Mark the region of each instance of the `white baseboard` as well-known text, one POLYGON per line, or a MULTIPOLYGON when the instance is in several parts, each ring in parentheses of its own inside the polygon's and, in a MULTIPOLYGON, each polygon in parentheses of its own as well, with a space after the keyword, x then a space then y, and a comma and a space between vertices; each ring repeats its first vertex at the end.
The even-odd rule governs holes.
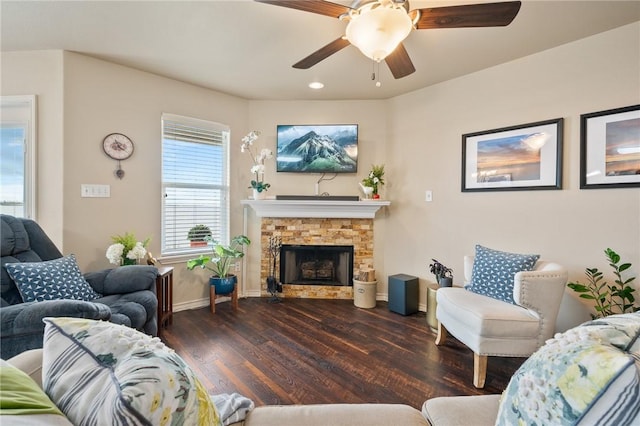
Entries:
POLYGON ((202 299, 194 300, 186 302, 177 303, 173 305, 173 312, 177 312, 187 310, 196 309, 204 307, 209 306, 209 298, 204 298, 202 299))
MULTIPOLYGON (((200 299, 174 304, 173 311, 176 312, 187 310, 196 309, 209 306, 209 298, 200 299)), ((260 290, 252 290, 247 292, 239 298, 250 297, 262 297, 260 290)), ((377 301, 383 301, 388 302, 388 295, 379 293, 375 295, 377 301)), ((426 304, 421 303, 417 306, 419 311, 426 312, 426 304)), ((230 300, 230 298, 222 297, 215 302, 224 302, 230 300)))
MULTIPOLYGON (((203 298, 186 302, 176 303, 173 307, 173 311, 177 312, 186 310, 197 309, 209 306, 209 298, 203 298)), ((223 297, 216 298, 216 303, 226 302, 231 300, 231 297, 223 297)), ((258 291, 256 295, 240 296, 240 298, 247 297, 261 297, 259 291, 258 291)))

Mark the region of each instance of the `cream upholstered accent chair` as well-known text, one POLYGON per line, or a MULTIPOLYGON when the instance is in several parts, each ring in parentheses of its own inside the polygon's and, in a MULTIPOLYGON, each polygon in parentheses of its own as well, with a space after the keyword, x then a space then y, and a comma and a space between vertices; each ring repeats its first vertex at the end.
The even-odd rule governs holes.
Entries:
MULTIPOLYGON (((478 388, 484 388, 486 376, 488 356, 513 357, 528 357, 554 335, 557 317, 568 277, 566 269, 556 263, 538 260, 532 271, 522 271, 515 274, 513 293, 514 304, 473 292, 461 287, 439 288, 436 294, 437 303, 436 314, 439 326, 435 345, 442 345, 445 341, 448 332, 474 352, 474 370, 473 385, 478 388)), ((471 281, 474 260, 474 256, 464 256, 464 268, 465 284, 471 281)))

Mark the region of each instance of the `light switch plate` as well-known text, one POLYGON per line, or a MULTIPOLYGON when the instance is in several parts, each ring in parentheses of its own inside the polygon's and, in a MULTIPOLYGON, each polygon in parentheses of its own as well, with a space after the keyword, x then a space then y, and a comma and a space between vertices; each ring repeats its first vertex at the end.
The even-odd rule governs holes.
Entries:
POLYGON ((98 198, 110 198, 110 185, 85 184, 81 184, 81 197, 98 198))

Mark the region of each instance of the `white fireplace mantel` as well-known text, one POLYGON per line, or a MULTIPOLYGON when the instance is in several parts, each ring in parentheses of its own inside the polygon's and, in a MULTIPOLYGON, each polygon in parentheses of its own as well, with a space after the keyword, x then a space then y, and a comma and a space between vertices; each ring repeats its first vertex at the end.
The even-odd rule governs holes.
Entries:
POLYGON ((253 200, 250 199, 246 200, 241 200, 241 204, 250 206, 255 210, 257 217, 294 218, 374 218, 377 211, 382 207, 391 205, 390 201, 372 200, 353 201, 321 200, 253 200))

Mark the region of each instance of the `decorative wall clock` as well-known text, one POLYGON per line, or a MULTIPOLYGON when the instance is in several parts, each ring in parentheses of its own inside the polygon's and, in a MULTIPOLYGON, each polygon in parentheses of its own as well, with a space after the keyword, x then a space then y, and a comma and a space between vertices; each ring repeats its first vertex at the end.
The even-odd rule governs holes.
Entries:
POLYGON ((118 166, 115 172, 116 177, 123 179, 125 172, 121 169, 120 161, 128 159, 133 154, 134 148, 133 141, 126 135, 119 133, 112 133, 103 138, 103 151, 111 158, 118 161, 118 166))

